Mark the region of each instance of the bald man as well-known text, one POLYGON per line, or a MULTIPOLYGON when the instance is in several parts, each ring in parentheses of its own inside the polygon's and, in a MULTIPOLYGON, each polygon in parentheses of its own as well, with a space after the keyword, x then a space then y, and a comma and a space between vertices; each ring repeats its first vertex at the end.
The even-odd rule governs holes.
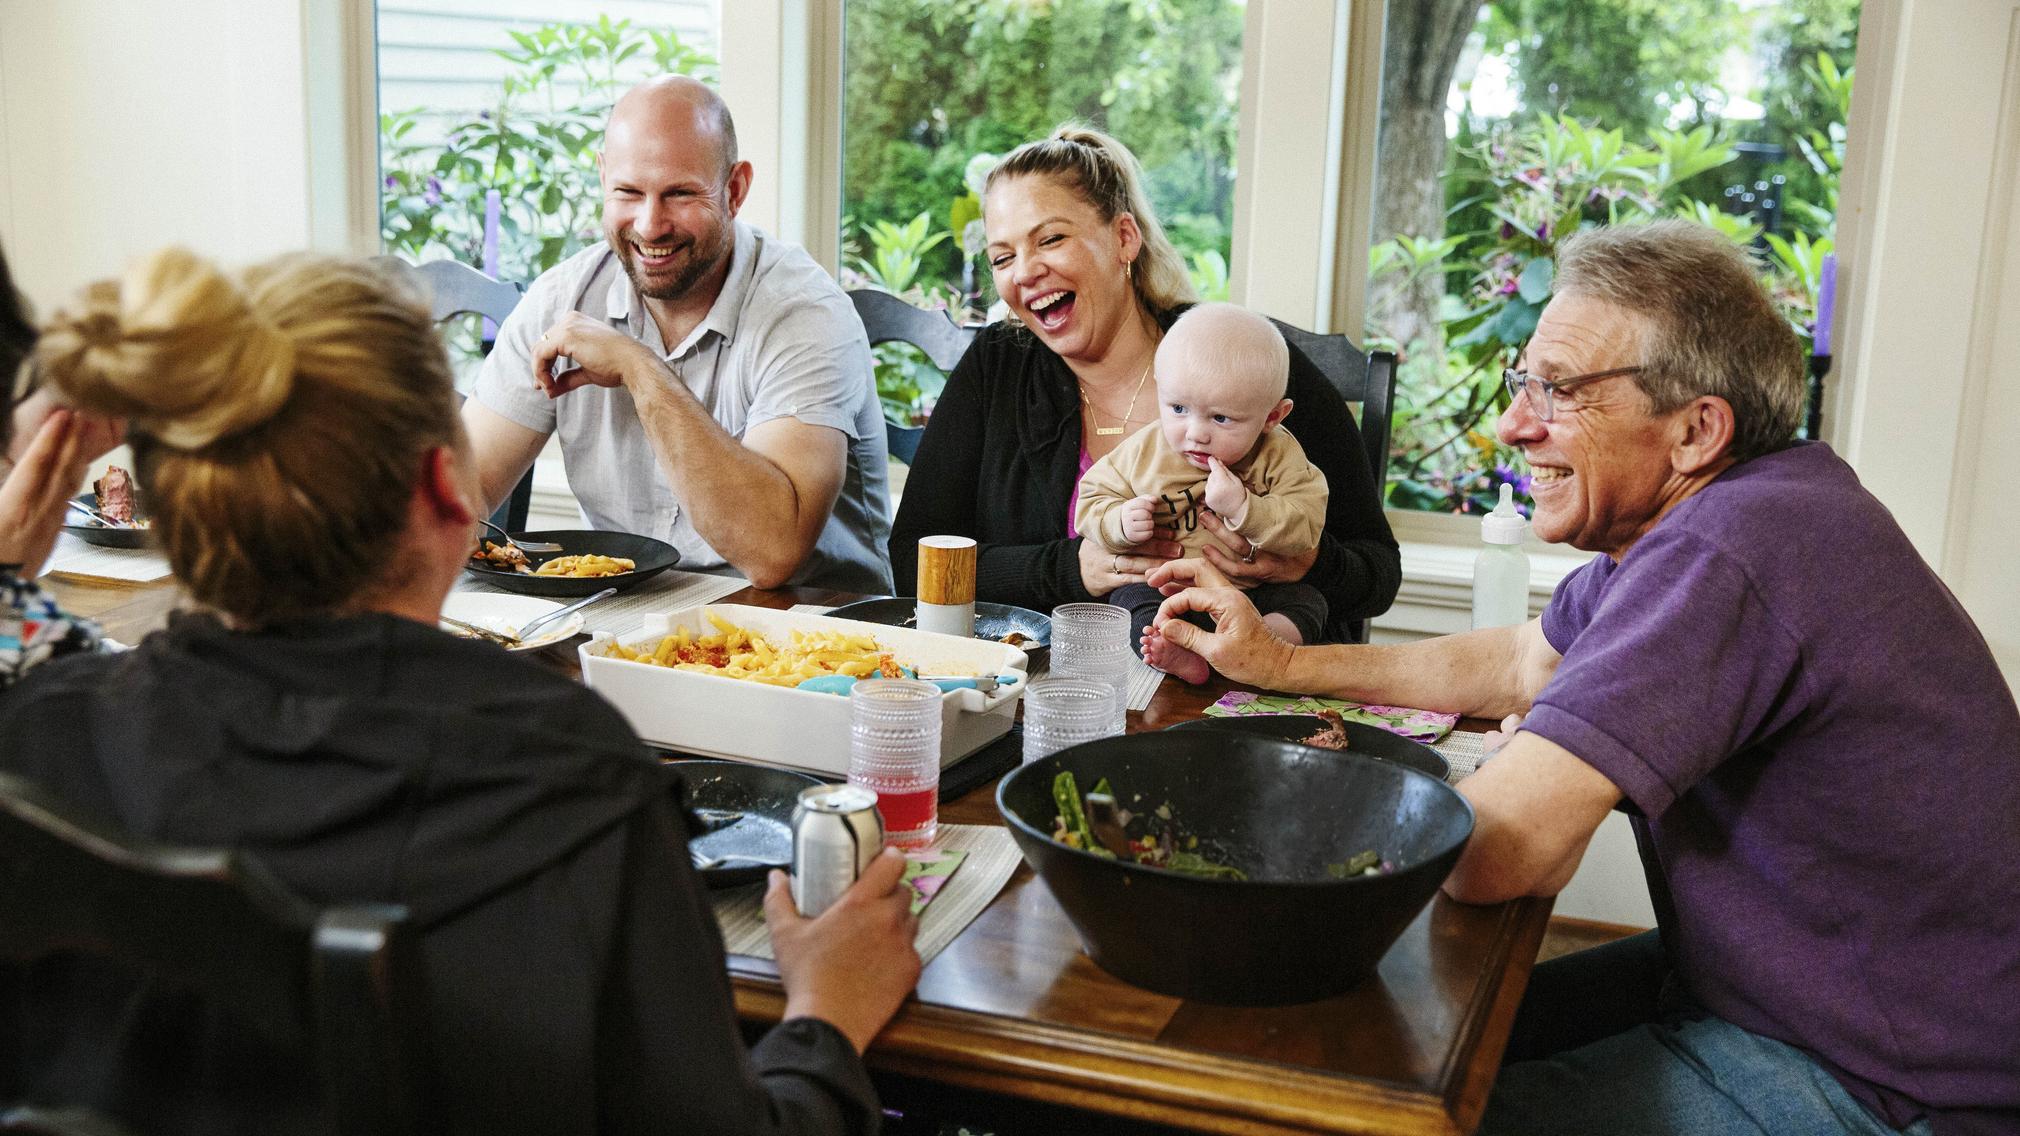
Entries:
POLYGON ((685 568, 736 572, 762 588, 801 583, 863 593, 890 593, 885 437, 866 336, 844 292, 803 250, 736 220, 754 176, 750 162, 738 160, 730 111, 711 87, 677 75, 653 80, 626 93, 611 111, 600 162, 604 243, 580 252, 539 277, 502 328, 463 413, 489 506, 503 500, 553 434, 559 433, 568 479, 590 527, 651 535, 676 545, 685 568))

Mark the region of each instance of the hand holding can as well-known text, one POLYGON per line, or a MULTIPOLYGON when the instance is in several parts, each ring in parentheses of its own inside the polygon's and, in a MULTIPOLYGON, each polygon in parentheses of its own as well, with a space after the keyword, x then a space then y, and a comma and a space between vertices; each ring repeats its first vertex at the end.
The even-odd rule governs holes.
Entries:
POLYGON ((915 944, 919 920, 909 910, 913 891, 902 879, 908 861, 893 848, 872 857, 859 879, 816 920, 796 913, 785 873, 775 871, 763 903, 780 980, 787 996, 783 1018, 817 1018, 836 1026, 859 1053, 865 1050, 915 986, 922 966, 915 944))
POLYGON ((818 916, 839 899, 860 876, 884 845, 884 831, 874 791, 855 785, 816 785, 801 792, 791 819, 793 847, 791 881, 792 898, 801 915, 810 919, 818 916))

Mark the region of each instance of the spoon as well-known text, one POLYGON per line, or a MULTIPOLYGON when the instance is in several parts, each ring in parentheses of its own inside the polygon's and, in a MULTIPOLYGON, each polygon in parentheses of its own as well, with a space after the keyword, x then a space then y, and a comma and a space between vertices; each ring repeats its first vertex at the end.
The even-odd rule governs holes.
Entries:
POLYGON ((499 534, 507 546, 519 548, 523 552, 531 553, 540 552, 558 552, 562 548, 561 544, 544 542, 519 542, 514 540, 506 530, 487 519, 480 518, 479 523, 499 534))
POLYGON ((561 619, 594 603, 615 594, 618 589, 610 586, 592 595, 533 619, 519 628, 518 637, 522 642, 530 642, 534 637, 535 630, 561 619))

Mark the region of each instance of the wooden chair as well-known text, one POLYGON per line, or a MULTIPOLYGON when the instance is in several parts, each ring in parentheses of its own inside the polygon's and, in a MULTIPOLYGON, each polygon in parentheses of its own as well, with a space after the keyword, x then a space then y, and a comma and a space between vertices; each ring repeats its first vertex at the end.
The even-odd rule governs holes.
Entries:
MULTIPOLYGON (((311 1054, 339 1133, 397 1135, 439 1130, 424 1107, 425 999, 404 922, 405 908, 368 904, 316 908, 281 885, 256 861, 237 852, 160 846, 87 818, 32 781, 0 772, 0 958, 23 964, 60 955, 87 955, 191 988, 274 1044, 311 1054)), ((0 1107, 0 1130, 99 1136, 119 1129, 100 1115, 65 1107, 77 1102, 36 1102, 44 1108, 0 1107)))
MULTIPOLYGON (((524 292, 523 284, 495 279, 466 264, 451 260, 436 260, 413 265, 395 256, 374 257, 374 261, 417 277, 432 297, 431 315, 439 322, 461 315, 476 314, 490 320, 482 339, 482 352, 488 355, 495 339, 496 329, 516 307, 524 292)), ((492 516, 490 521, 512 533, 525 529, 534 483, 530 469, 492 516)))
POLYGON ((1363 352, 1346 334, 1321 335, 1273 320, 1290 344, 1305 354, 1329 380, 1351 406, 1355 404, 1363 446, 1379 493, 1386 482, 1387 459, 1396 373, 1396 355, 1386 351, 1363 352))
MULTIPOLYGON (((1273 320, 1289 343, 1307 355, 1350 405, 1356 405, 1362 443, 1379 497, 1387 476, 1387 457, 1396 373, 1396 356, 1388 351, 1364 352, 1345 334, 1321 335, 1273 320)), ((1366 643, 1369 637, 1369 620, 1354 620, 1334 624, 1334 630, 1347 642, 1366 643)))
MULTIPOLYGON (((976 330, 956 325, 944 311, 920 309, 890 293, 874 289, 850 290, 849 296, 866 331, 871 345, 894 341, 907 343, 919 348, 942 373, 950 373, 973 340, 976 330)), ((892 458, 910 464, 925 428, 887 423, 887 438, 892 458)))

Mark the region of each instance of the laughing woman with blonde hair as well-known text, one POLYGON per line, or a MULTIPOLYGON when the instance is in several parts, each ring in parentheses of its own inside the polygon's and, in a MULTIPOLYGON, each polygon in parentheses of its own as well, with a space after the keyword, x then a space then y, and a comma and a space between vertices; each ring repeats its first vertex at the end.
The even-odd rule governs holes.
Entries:
MULTIPOLYGON (((891 536, 890 555, 899 588, 913 585, 920 536, 961 534, 978 539, 977 598, 1042 610, 1096 599, 1127 585, 1144 583, 1149 572, 1182 553, 1173 528, 1166 525, 1141 544, 1115 551, 1081 537, 1074 523, 1078 483, 1093 465, 1160 417, 1152 364, 1163 333, 1198 300, 1181 257, 1156 222, 1136 159, 1120 141, 1095 130, 1069 124, 1006 155, 987 175, 982 199, 987 259, 1009 319, 982 329, 952 373, 922 436, 891 536)), ((1345 636, 1349 624, 1386 610, 1400 585, 1400 558, 1350 412, 1341 397, 1307 357, 1292 348, 1285 391, 1296 407, 1285 420, 1331 488, 1319 544, 1291 556, 1265 551, 1203 509, 1184 518, 1208 534, 1203 555, 1245 586, 1304 581, 1321 590, 1331 613, 1328 637, 1345 636)))

